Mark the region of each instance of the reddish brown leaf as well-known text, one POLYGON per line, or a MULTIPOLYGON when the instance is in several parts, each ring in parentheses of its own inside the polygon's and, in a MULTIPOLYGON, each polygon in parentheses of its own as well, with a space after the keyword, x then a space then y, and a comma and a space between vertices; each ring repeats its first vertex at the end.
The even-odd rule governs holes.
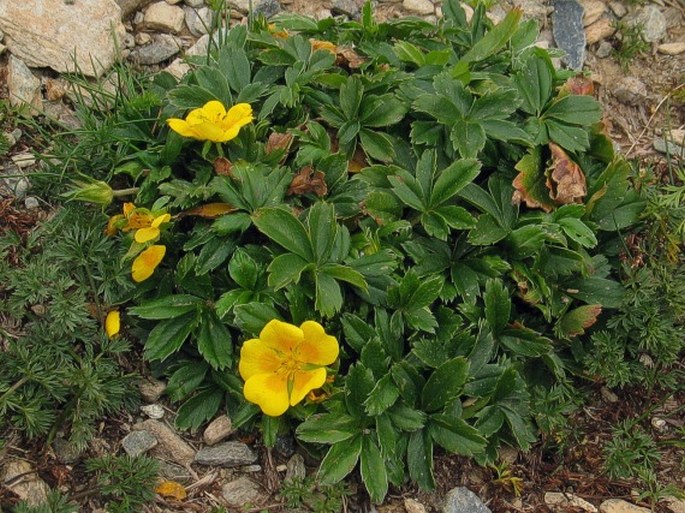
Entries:
POLYGON ((231 212, 236 209, 229 204, 217 202, 218 203, 208 203, 185 211, 180 214, 187 215, 197 216, 209 219, 213 219, 220 216, 231 212))
POLYGON ((284 159, 287 154, 292 144, 293 140, 293 135, 289 133, 284 133, 272 132, 269 137, 266 144, 265 148, 265 152, 269 154, 275 151, 284 150, 284 159))
POLYGON ((560 205, 574 203, 581 203, 587 192, 587 188, 585 176, 579 166, 571 160, 567 153, 560 147, 554 143, 549 143, 549 147, 552 153, 552 165, 550 170, 548 170, 547 186, 550 191, 550 196, 556 204, 560 205))
POLYGON ((519 173, 514 179, 512 184, 515 190, 512 195, 512 203, 518 205, 523 202, 529 208, 539 208, 547 212, 551 212, 554 207, 554 203, 550 197, 549 190, 545 184, 546 180, 543 163, 542 153, 538 147, 523 157, 514 167, 519 173))
POLYGON ((302 195, 312 193, 320 197, 322 197, 326 195, 328 191, 324 178, 325 176, 323 172, 314 170, 311 166, 306 166, 299 171, 292 181, 287 192, 288 195, 302 195))
POLYGON ((581 74, 580 74, 567 80, 567 82, 562 86, 561 91, 574 95, 586 95, 590 96, 594 95, 594 84, 592 79, 581 74))
POLYGON ((560 320, 557 327, 560 332, 566 336, 571 337, 584 334, 586 329, 595 324, 602 311, 602 306, 596 303, 591 305, 584 305, 567 312, 560 320))
POLYGON ((348 162, 348 171, 351 173, 356 173, 369 166, 366 156, 361 148, 358 146, 352 159, 348 162))
POLYGON ((232 177, 232 166, 233 166, 231 161, 224 157, 217 157, 213 163, 214 171, 219 175, 232 177))

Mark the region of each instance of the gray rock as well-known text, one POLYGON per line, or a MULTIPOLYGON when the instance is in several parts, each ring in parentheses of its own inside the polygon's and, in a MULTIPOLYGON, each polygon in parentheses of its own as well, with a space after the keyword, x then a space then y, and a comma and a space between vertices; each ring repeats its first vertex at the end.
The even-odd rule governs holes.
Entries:
POLYGON ((289 435, 279 435, 276 440, 276 445, 275 443, 274 449, 277 453, 285 457, 289 457, 294 454, 295 450, 295 442, 293 437, 289 435))
POLYGON ((122 42, 123 46, 126 48, 131 48, 135 47, 135 43, 136 44, 134 35, 128 32, 124 35, 122 42))
POLYGON ((331 11, 335 14, 343 14, 353 19, 358 19, 360 15, 360 10, 363 4, 356 0, 333 0, 331 7, 331 11))
POLYGON ((8 62, 7 69, 7 83, 10 105, 17 107, 30 107, 26 110, 32 115, 42 112, 43 108, 41 96, 41 83, 39 79, 33 75, 23 61, 11 54, 8 62))
POLYGON ((262 466, 257 464, 252 464, 254 465, 249 465, 240 467, 239 469, 241 472, 248 473, 257 473, 262 471, 262 466))
POLYGON ((5 197, 13 197, 19 199, 23 199, 25 198, 30 187, 30 182, 16 165, 10 163, 5 165, 5 167, 2 173, 0 173, 0 196, 5 197))
POLYGON ((190 7, 197 8, 202 7, 204 4, 204 0, 185 0, 185 4, 190 7))
POLYGON ((444 513, 491 513, 491 510, 471 491, 467 488, 463 487, 455 487, 447 493, 442 511, 444 513))
POLYGON ((185 6, 184 8, 186 25, 191 33, 192 34, 197 37, 207 34, 212 27, 214 17, 214 13, 209 7, 204 7, 197 9, 185 6))
POLYGON ((175 37, 169 34, 153 34, 151 43, 147 45, 135 48, 131 54, 130 59, 137 64, 144 65, 150 65, 159 63, 167 60, 179 53, 182 47, 182 42, 175 37))
POLYGON ((189 483, 193 481, 193 477, 185 467, 162 460, 158 460, 159 470, 159 475, 167 480, 176 481, 183 484, 189 483))
POLYGON ((170 32, 175 34, 181 32, 183 29, 185 14, 181 7, 170 5, 164 1, 160 1, 150 5, 145 12, 143 23, 147 29, 156 30, 163 32, 170 32))
POLYGON ((208 445, 214 445, 229 436, 233 432, 232 421, 227 415, 221 415, 212 421, 207 427, 203 433, 203 440, 208 445))
POLYGON ((248 13, 251 5, 253 13, 261 13, 267 18, 276 14, 281 10, 280 3, 276 0, 229 0, 228 4, 242 13, 248 13))
POLYGON ((656 5, 651 4, 647 4, 637 11, 635 14, 629 15, 624 19, 629 26, 635 26, 642 27, 642 35, 645 41, 655 43, 660 41, 666 36, 667 26, 667 21, 664 15, 656 5))
POLYGON ((133 426, 133 430, 143 430, 152 433, 158 441, 158 445, 152 449, 152 454, 159 458, 174 462, 184 466, 189 465, 193 460, 195 456, 195 451, 174 431, 166 425, 156 420, 149 419, 133 426))
POLYGON ((601 41, 596 51, 596 56, 601 59, 607 58, 611 55, 613 51, 613 47, 611 43, 607 41, 601 41))
POLYGON ((223 485, 222 490, 222 494, 225 500, 232 506, 241 508, 249 504, 253 506, 262 503, 265 497, 260 486, 249 478, 244 476, 223 485))
MULTIPOLYGON (((62 438, 56 438, 52 445, 53 450, 57 458, 64 465, 76 463, 80 458, 81 451, 80 451, 72 444, 62 438)), ((37 208, 38 204, 38 200, 34 197, 26 197, 24 201, 26 208, 32 208, 26 205, 31 200, 35 201, 37 208)))
POLYGON ((624 17, 628 11, 623 2, 614 0, 609 3, 609 6, 614 15, 620 18, 624 17))
POLYGON ((257 460, 257 456, 245 443, 234 441, 228 441, 215 446, 202 448, 195 456, 195 463, 206 465, 230 467, 235 467, 252 464, 257 460))
POLYGON ((641 81, 634 77, 628 76, 620 79, 614 86, 613 94, 621 102, 628 105, 637 105, 645 101, 648 97, 648 93, 646 85, 641 81))
POLYGON ((585 54, 586 38, 583 23, 583 7, 575 0, 555 0, 554 7, 554 12, 552 16, 553 32, 556 46, 566 52, 566 56, 562 59, 571 69, 580 70, 584 64, 585 54))
POLYGON ((22 460, 11 460, 6 462, 1 482, 10 483, 7 488, 19 496, 20 500, 25 500, 31 506, 38 506, 45 502, 50 489, 46 483, 39 477, 35 469, 29 462, 22 460))
POLYGON ((133 431, 123 438, 121 443, 124 450, 129 456, 136 457, 145 453, 149 450, 158 445, 157 438, 151 433, 147 431, 133 431))
POLYGON ((33 209, 39 208, 40 204, 37 198, 33 196, 27 196, 24 200, 24 204, 25 208, 30 210, 33 209))
POLYGON ((49 101, 43 103, 44 111, 44 115, 48 118, 59 123, 67 130, 76 130, 82 128, 82 121, 76 116, 75 112, 60 101, 49 101))
POLYGON ((301 480, 306 477, 306 469, 303 456, 297 453, 288 460, 286 467, 286 473, 284 481, 301 480))
POLYGON ((157 404, 150 404, 148 405, 144 405, 140 407, 140 410, 147 416, 152 419, 162 419, 165 414, 165 410, 161 405, 157 404))
POLYGON ((151 0, 115 0, 121 9, 121 15, 122 19, 129 17, 133 13, 141 9, 151 2, 151 0))
POLYGON ((554 511, 564 512, 570 509, 575 510, 579 509, 589 513, 597 513, 597 508, 593 505, 581 498, 569 493, 553 492, 547 492, 544 496, 545 503, 554 511))
POLYGON ((685 159, 685 146, 680 145, 671 141, 668 141, 660 137, 655 137, 653 142, 653 146, 655 150, 661 153, 668 155, 673 158, 685 159))
POLYGON ((413 14, 425 15, 434 13, 435 8, 433 4, 430 0, 403 0, 402 7, 408 11, 413 14))
POLYGON ((6 33, 5 42, 14 56, 22 60, 30 67, 49 67, 59 72, 78 71, 90 76, 98 76, 111 67, 115 61, 125 29, 121 21, 121 10, 114 0, 87 0, 71 5, 63 0, 17 1, 2 0, 0 4, 0 30, 6 33))
POLYGON ((138 384, 138 389, 143 400, 148 403, 153 403, 157 401, 165 391, 167 386, 165 382, 152 378, 144 378, 138 384))

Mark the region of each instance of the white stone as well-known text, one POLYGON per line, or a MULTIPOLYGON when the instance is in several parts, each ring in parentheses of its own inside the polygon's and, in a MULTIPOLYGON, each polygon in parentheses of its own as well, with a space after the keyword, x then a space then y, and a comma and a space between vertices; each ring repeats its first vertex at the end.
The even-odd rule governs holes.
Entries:
POLYGON ((18 495, 21 500, 26 500, 29 505, 34 507, 40 505, 46 501, 50 488, 38 475, 35 468, 28 462, 23 460, 13 460, 6 463, 4 470, 3 483, 12 483, 6 487, 18 495))
POLYGON ((159 419, 163 418, 165 414, 165 410, 161 405, 157 404, 151 404, 145 405, 140 407, 141 411, 151 419, 159 419))
POLYGON ((668 55, 678 55, 685 52, 685 41, 681 42, 677 42, 667 43, 660 44, 657 48, 657 52, 668 55))
POLYGON ((180 58, 176 58, 163 70, 173 75, 176 79, 180 80, 184 75, 190 71, 191 67, 180 58))
POLYGON ((619 1, 611 1, 609 4, 610 8, 615 15, 619 18, 625 17, 624 16, 628 13, 627 9, 623 3, 619 1))
POLYGON ((204 0, 185 0, 185 4, 190 7, 197 8, 202 7, 204 4, 204 0))
POLYGON ((0 29, 6 33, 5 43, 15 57, 22 59, 28 67, 50 67, 58 72, 77 71, 90 76, 99 76, 115 62, 118 48, 126 30, 121 22, 121 10, 114 0, 91 0, 70 4, 62 0, 39 0, 13 1, 1 0, 0 5, 0 29))
POLYGON ((597 508, 593 505, 583 499, 572 494, 557 492, 547 492, 544 496, 544 502, 553 510, 562 512, 570 508, 578 508, 589 513, 597 513, 597 508))
POLYGON ((194 36, 199 37, 208 33, 212 26, 214 17, 214 13, 209 7, 203 7, 198 9, 187 7, 184 8, 185 16, 185 23, 189 30, 194 36))
POLYGON ((424 15, 433 13, 435 8, 433 4, 430 0, 404 0, 402 5, 406 10, 416 14, 424 15))
POLYGON ((147 29, 165 32, 170 32, 177 34, 183 30, 185 14, 182 8, 177 6, 173 6, 164 1, 160 1, 150 5, 145 12, 143 23, 147 29))
POLYGON ((40 204, 38 199, 36 197, 32 196, 27 196, 24 200, 24 205, 26 209, 34 209, 39 208, 40 204))
POLYGON ((17 154, 11 157, 11 159, 18 168, 23 169, 33 166, 36 162, 36 159, 34 155, 30 153, 20 153, 22 154, 17 154))
POLYGON ((33 75, 23 61, 11 54, 8 62, 7 73, 7 82, 10 104, 16 107, 29 106, 29 113, 33 115, 43 110, 41 95, 40 91, 41 87, 41 83, 39 79, 33 75))
POLYGON ((637 506, 621 499, 609 499, 601 504, 599 509, 600 513, 653 513, 650 509, 637 506))

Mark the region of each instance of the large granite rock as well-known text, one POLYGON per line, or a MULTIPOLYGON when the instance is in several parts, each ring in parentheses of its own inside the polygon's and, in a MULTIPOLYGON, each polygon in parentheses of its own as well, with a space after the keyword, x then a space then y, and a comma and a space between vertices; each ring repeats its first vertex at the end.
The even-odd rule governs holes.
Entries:
POLYGON ((24 61, 29 67, 49 67, 59 72, 79 71, 89 76, 99 76, 113 65, 117 55, 117 47, 124 37, 125 29, 121 21, 121 11, 115 0, 76 0, 72 3, 61 0, 1 0, 0 5, 0 31, 5 33, 5 43, 13 55, 24 61))

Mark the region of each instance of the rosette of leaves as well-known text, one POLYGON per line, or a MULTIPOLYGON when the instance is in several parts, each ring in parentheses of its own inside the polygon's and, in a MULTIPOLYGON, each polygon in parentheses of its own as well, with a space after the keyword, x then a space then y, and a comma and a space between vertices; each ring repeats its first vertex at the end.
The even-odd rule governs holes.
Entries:
POLYGON ((129 175, 140 190, 135 203, 165 209, 176 217, 165 242, 170 252, 152 277, 120 300, 132 302, 127 318, 145 346, 145 357, 169 377, 169 396, 181 402, 177 424, 194 430, 225 406, 237 426, 251 425, 259 410, 244 402, 236 369, 238 347, 274 317, 297 325, 314 317, 342 342, 337 381, 324 387, 326 402, 307 401, 277 421, 266 416, 262 424, 267 444, 292 421, 301 440, 314 448, 329 445, 320 472, 324 482, 339 481, 358 465, 373 501, 381 501, 390 483, 401 484, 406 474, 424 487, 432 486, 433 453, 438 448, 492 462, 501 442, 528 448, 536 436, 529 389, 567 381, 567 371, 576 369, 574 343, 595 325, 602 310, 620 307, 624 290, 616 280, 618 232, 635 222, 644 203, 629 184, 629 168, 614 152, 602 126, 599 105, 568 73, 553 69, 548 51, 534 47, 538 28, 515 10, 494 27, 480 5, 469 24, 457 0, 448 0, 437 26, 414 18, 376 23, 368 3, 359 21, 313 20, 289 14, 273 20, 276 30, 258 18, 228 31, 214 50, 179 81, 161 74, 150 87, 167 100, 159 116, 176 117, 211 100, 250 103, 259 117, 226 146, 202 144, 162 130, 149 135, 165 148, 162 152, 143 151, 130 157, 147 171, 129 175), (329 41, 336 50, 316 48, 309 39, 329 41))

